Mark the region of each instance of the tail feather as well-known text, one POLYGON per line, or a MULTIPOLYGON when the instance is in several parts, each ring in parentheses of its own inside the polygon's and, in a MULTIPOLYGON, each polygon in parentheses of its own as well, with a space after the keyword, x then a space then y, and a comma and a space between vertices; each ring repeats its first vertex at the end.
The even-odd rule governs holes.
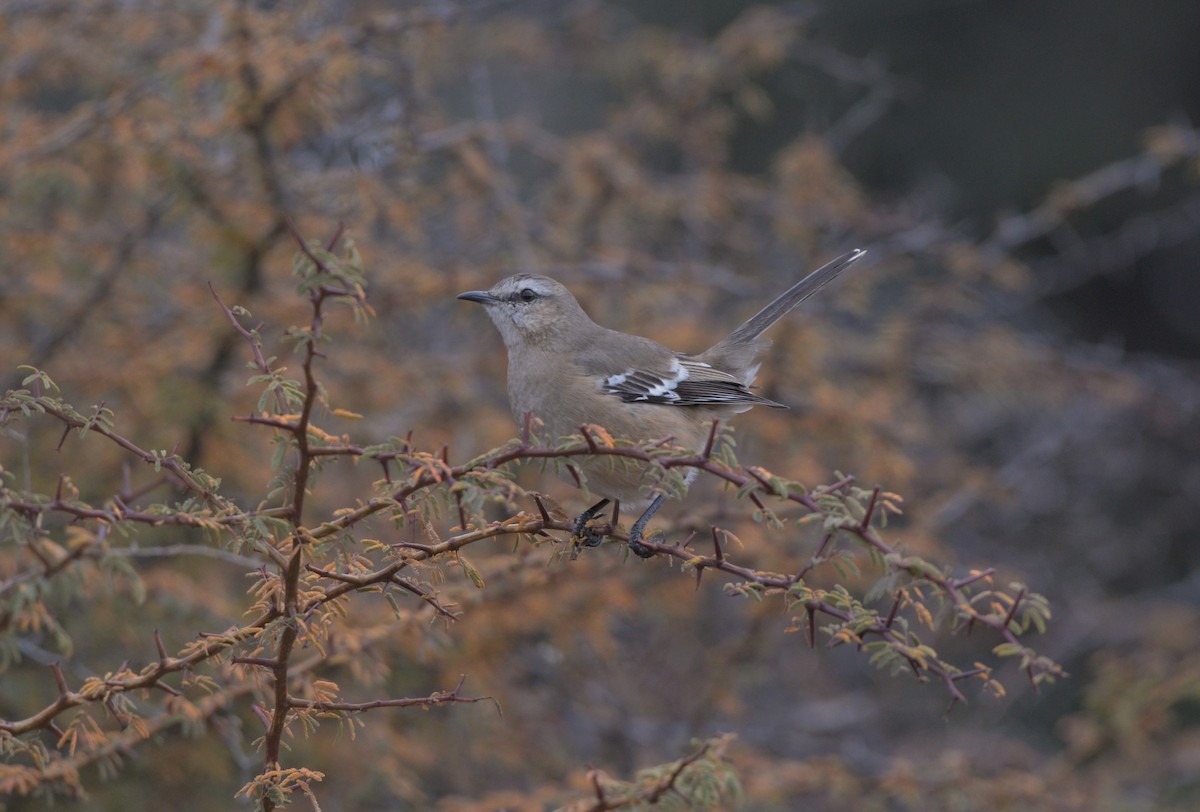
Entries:
POLYGON ((783 293, 735 330, 727 337, 696 357, 735 374, 741 373, 752 380, 754 375, 750 368, 754 357, 767 344, 759 338, 769 327, 823 287, 867 252, 860 248, 841 256, 809 274, 783 293))

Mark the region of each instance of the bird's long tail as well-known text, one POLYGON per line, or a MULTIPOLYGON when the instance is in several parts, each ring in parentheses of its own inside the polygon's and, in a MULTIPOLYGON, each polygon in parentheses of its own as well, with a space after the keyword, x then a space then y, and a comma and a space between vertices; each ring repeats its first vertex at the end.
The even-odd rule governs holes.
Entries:
POLYGON ((856 249, 837 258, 809 274, 775 299, 717 344, 697 357, 701 360, 725 361, 735 368, 748 366, 762 346, 758 339, 765 330, 827 284, 848 267, 866 254, 865 250, 856 249))

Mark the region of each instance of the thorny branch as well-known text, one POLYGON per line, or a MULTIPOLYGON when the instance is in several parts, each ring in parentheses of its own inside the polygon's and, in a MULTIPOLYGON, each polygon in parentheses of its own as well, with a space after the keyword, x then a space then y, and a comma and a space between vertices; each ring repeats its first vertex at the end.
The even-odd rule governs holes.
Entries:
MULTIPOLYGON (((966 588, 990 577, 989 572, 954 578, 886 543, 871 521, 881 509, 881 493, 876 488, 857 519, 832 508, 830 501, 846 505, 855 480, 849 476, 814 492, 786 486, 765 470, 727 462, 717 449, 718 427, 715 422, 702 452, 672 450, 669 437, 636 446, 601 440, 585 427, 579 440, 556 446, 539 445, 527 424, 519 441, 453 466, 445 449, 435 455, 415 451, 407 440, 399 448, 369 449, 330 437, 312 423, 320 391, 314 368, 322 335, 325 304, 336 299, 363 304, 362 288, 340 276, 288 221, 302 253, 325 281, 307 290, 312 318, 300 334, 303 358, 298 410, 282 387, 272 389, 279 413, 250 415, 240 419, 288 434, 297 459, 286 504, 247 512, 221 497, 176 456, 147 452, 100 421, 84 419, 50 401, 43 409, 71 430, 93 430, 146 463, 160 467, 203 501, 209 515, 140 511, 114 496, 110 507, 96 508, 58 496, 45 501, 4 497, 6 506, 34 521, 52 513, 101 524, 95 542, 78 546, 53 561, 28 544, 42 564, 0 583, 0 592, 36 577, 47 578, 84 558, 102 555, 106 528, 123 521, 151 525, 173 524, 236 533, 249 522, 264 518, 287 523, 286 537, 263 545, 263 552, 278 569, 277 593, 256 618, 222 632, 204 634, 172 656, 156 638, 157 659, 136 673, 123 666, 101 682, 73 691, 56 667, 57 698, 26 719, 0 722, 0 734, 16 735, 44 729, 59 733, 55 719, 68 709, 138 690, 159 689, 173 696, 179 693, 162 679, 184 672, 241 644, 259 641, 274 623, 281 629, 269 655, 233 658, 237 664, 270 672, 274 708, 259 710, 268 729, 263 739, 267 774, 279 770, 282 740, 292 714, 314 711, 357 713, 376 708, 482 701, 461 696, 459 688, 414 699, 383 699, 360 703, 296 697, 288 688, 301 667, 292 661, 295 644, 311 615, 358 590, 396 586, 418 596, 444 618, 456 618, 435 592, 399 575, 403 569, 495 537, 548 537, 562 544, 569 541, 575 524, 554 518, 539 501, 537 515, 524 514, 474 527, 459 500, 460 532, 432 543, 403 542, 393 545, 392 559, 371 570, 338 572, 304 561, 312 544, 338 535, 380 512, 408 512, 407 503, 420 492, 488 473, 518 462, 552 460, 567 464, 595 456, 650 464, 666 473, 682 470, 700 471, 737 489, 765 513, 766 500, 787 501, 826 523, 824 538, 810 561, 790 575, 763 571, 732 561, 721 545, 721 531, 713 527, 713 554, 700 555, 687 540, 678 544, 643 540, 654 555, 674 560, 701 575, 714 569, 762 592, 793 596, 839 534, 847 534, 875 553, 891 573, 907 573, 915 583, 928 583, 950 603, 960 626, 989 628, 1008 645, 1027 653, 1013 624, 1024 592, 998 610, 982 611, 966 588), (312 526, 304 524, 305 499, 313 466, 320 457, 365 457, 381 464, 392 490, 312 526)), ((965 700, 956 683, 988 671, 978 668, 963 672, 912 647, 895 618, 907 594, 900 588, 888 616, 864 615, 814 593, 802 599, 811 644, 815 642, 815 617, 820 614, 857 631, 851 635, 837 634, 830 645, 876 637, 898 650, 919 679, 926 673, 943 681, 954 702, 965 700)), ((251 351, 255 366, 268 380, 274 374, 255 331, 247 329, 213 289, 214 299, 251 351)), ((1027 673, 1062 674, 1055 664, 1030 656, 1025 656, 1027 673)), ((613 522, 595 529, 614 540, 628 539, 613 522)), ((340 227, 325 251, 331 251, 341 235, 340 227)))
MULTIPOLYGON (((262 548, 264 582, 270 574, 283 587, 275 604, 242 619, 242 625, 203 637, 172 654, 156 639, 157 658, 137 675, 123 667, 104 683, 104 696, 146 688, 172 691, 164 679, 263 638, 269 626, 285 620, 288 651, 278 637, 268 656, 239 658, 259 678, 270 668, 276 688, 274 712, 265 715, 275 739, 292 712, 315 709, 317 702, 295 697, 297 675, 306 670, 291 648, 301 621, 360 590, 399 588, 416 594, 444 617, 454 616, 438 592, 410 578, 417 562, 451 555, 469 545, 512 536, 568 542, 571 525, 555 519, 539 502, 537 512, 475 527, 460 513, 462 531, 428 544, 402 543, 369 571, 338 572, 311 562, 311 541, 333 538, 373 516, 401 510, 409 497, 470 475, 534 459, 570 460, 600 455, 637 461, 652 458, 666 470, 701 470, 742 490, 759 507, 781 498, 816 517, 834 518, 824 502, 854 485, 850 478, 806 494, 777 494, 768 475, 712 460, 716 426, 702 455, 663 456, 654 445, 607 449, 588 436, 583 444, 550 448, 532 442, 527 427, 523 442, 456 466, 441 458, 427 459, 407 448, 379 453, 325 438, 313 425, 315 339, 320 333, 320 303, 349 292, 326 286, 313 292, 315 308, 304 355, 304 410, 283 409, 284 392, 275 389, 276 415, 249 415, 243 420, 269 427, 292 439, 297 457, 289 502, 274 508, 252 509, 217 501, 201 480, 190 481, 172 458, 154 458, 117 433, 93 429, 149 464, 158 464, 208 505, 208 514, 179 511, 163 514, 139 508, 126 494, 92 507, 61 497, 43 501, 0 498, 0 502, 34 524, 53 514, 70 522, 99 529, 94 540, 57 554, 32 541, 25 546, 34 563, 0 583, 0 594, 34 580, 51 578, 80 562, 106 555, 135 555, 126 549, 108 549, 105 530, 120 523, 204 528, 229 538, 259 518, 291 526, 262 548), (318 459, 341 456, 369 458, 381 464, 393 489, 325 522, 304 513, 307 478, 318 459)), ((712 555, 698 555, 689 540, 677 545, 649 542, 656 555, 695 570, 698 581, 706 569, 777 593, 790 591, 822 563, 839 536, 850 535, 884 559, 887 567, 929 583, 951 598, 960 627, 987 626, 1015 645, 1018 635, 1011 627, 1026 600, 1023 593, 997 610, 986 612, 967 589, 990 579, 990 570, 951 577, 922 568, 889 545, 872 528, 878 490, 860 520, 824 530, 816 553, 792 575, 767 573, 748 566, 717 527, 712 529, 712 555)), ((518 118, 500 122, 491 110, 486 82, 476 82, 475 89, 488 105, 476 111, 485 121, 453 126, 421 136, 418 148, 468 154, 463 145, 486 147, 481 178, 493 184, 496 204, 514 225, 512 239, 520 251, 527 240, 520 201, 512 195, 501 148, 503 140, 523 139, 536 152, 564 152, 569 144, 518 118)), ((251 140, 262 158, 256 165, 277 217, 262 240, 245 237, 257 251, 287 231, 281 215, 286 200, 268 128, 273 113, 312 71, 313 60, 283 84, 266 89, 251 60, 252 33, 240 18, 236 40, 246 101, 236 129, 251 140)), ((61 151, 141 97, 144 90, 135 87, 89 110, 19 159, 61 151)), ((862 61, 862 85, 875 89, 829 134, 840 146, 852 139, 902 88, 883 87, 873 62, 862 61)), ((61 671, 54 671, 57 693, 48 709, 22 722, 0 722, 2 731, 55 730, 55 719, 69 708, 104 700, 83 689, 73 691, 61 671)), ((1063 224, 1062 209, 1057 224, 1035 212, 1025 223, 1006 223, 994 237, 1007 248, 1045 235, 1063 224)), ((444 2, 431 10, 414 9, 371 22, 372 27, 440 24, 461 11, 444 2)), ((886 616, 875 619, 863 633, 897 641, 896 618, 904 607, 898 594, 886 616)), ((261 373, 272 372, 252 331, 246 329, 213 290, 213 294, 238 333, 247 340, 261 373)), ((249 678, 195 704, 213 712, 249 690, 249 678)), ((849 611, 816 598, 804 603, 805 612, 846 621, 849 611)), ((380 703, 324 703, 349 713, 411 700, 376 700, 380 703)), ((844 61, 809 51, 814 62, 845 79, 844 61)), ((114 736, 113 753, 138 743, 136 730, 114 736)), ((957 699, 956 682, 979 672, 939 672, 957 699)), ((168 714, 150 721, 151 734, 174 723, 168 714)), ((615 516, 604 533, 617 540, 624 539, 615 516)), ((75 767, 101 750, 88 750, 66 765, 75 767)), ((159 548, 163 555, 183 554, 185 544, 159 548)), ((301 251, 319 267, 323 263, 300 239, 301 251)), ((255 560, 227 553, 232 564, 255 565, 255 560)), ((222 225, 237 223, 233 213, 220 211, 222 225)), ((647 801, 653 802, 670 789, 669 784, 647 801)), ((84 425, 67 418, 68 431, 84 425)), ((1196 221, 1194 206, 1182 212, 1196 221)), ((810 641, 815 639, 816 626, 809 622, 810 641)))
MULTIPOLYGON (((592 456, 608 456, 644 462, 654 461, 665 469, 694 468, 740 489, 750 485, 750 493, 794 502, 816 516, 830 515, 817 500, 853 483, 850 477, 811 493, 776 493, 762 470, 729 466, 703 453, 663 456, 660 441, 639 446, 604 446, 593 440, 556 447, 531 445, 521 441, 456 466, 418 455, 387 452, 388 458, 408 461, 408 480, 388 497, 376 497, 313 528, 296 527, 295 537, 316 541, 341 532, 382 511, 396 508, 422 490, 460 479, 474 471, 493 470, 513 462, 543 459, 571 460, 592 456)), ((433 544, 400 543, 401 558, 372 571, 334 577, 318 570, 317 574, 338 582, 301 604, 293 596, 241 627, 207 637, 176 657, 164 658, 139 675, 109 682, 108 690, 120 692, 152 687, 167 674, 177 673, 255 636, 280 617, 305 617, 322 606, 362 588, 392 582, 397 573, 411 564, 455 552, 486 539, 510 536, 535 536, 550 531, 572 533, 573 522, 555 520, 543 512, 536 516, 523 513, 479 528, 468 529, 433 544)), ((949 599, 962 624, 989 628, 1009 644, 1023 647, 1007 615, 981 612, 965 588, 990 575, 986 572, 955 579, 905 557, 881 538, 874 528, 859 520, 842 522, 836 531, 848 533, 882 555, 889 566, 930 583, 949 599)), ((657 555, 675 559, 699 572, 710 568, 772 592, 788 592, 809 572, 811 563, 792 575, 764 572, 732 562, 716 542, 712 556, 697 555, 690 547, 646 540, 642 542, 657 555)), ((46 727, 61 711, 88 700, 72 693, 25 720, 0 723, 0 730, 17 733, 46 727)), ((965 701, 956 683, 979 672, 952 672, 932 660, 913 658, 910 664, 943 680, 954 701, 965 701)), ((810 616, 819 613, 844 622, 852 619, 851 613, 827 601, 811 600, 804 605, 810 616)), ((875 618, 860 635, 874 635, 891 643, 904 644, 902 637, 885 619, 875 618)), ((285 572, 285 582, 297 583, 304 545, 291 542, 293 551, 285 572)), ((621 542, 628 538, 615 527, 596 528, 621 542)), ((362 448, 346 445, 338 448, 348 454, 363 454, 362 448)), ((1058 665, 1046 664, 1045 671, 1061 676, 1058 665)), ((814 558, 819 558, 829 541, 828 534, 814 558)), ((285 693, 280 706, 290 705, 285 693)))
POLYGON ((492 696, 474 697, 463 696, 461 692, 466 679, 464 674, 453 690, 436 692, 424 697, 373 700, 359 703, 321 701, 289 697, 291 707, 311 710, 333 712, 360 713, 382 707, 427 707, 457 703, 473 704, 480 702, 492 702, 500 712, 500 704, 492 696))
POLYGON ((681 778, 695 764, 705 758, 721 759, 734 737, 727 734, 703 743, 695 750, 675 763, 671 769, 633 792, 625 791, 615 795, 605 788, 603 772, 594 769, 589 771, 587 777, 595 797, 590 803, 574 805, 570 808, 579 812, 603 812, 647 804, 654 806, 669 793, 676 792, 681 778))
MULTIPOLYGON (((220 690, 195 700, 169 698, 162 713, 143 720, 140 727, 133 727, 111 736, 101 745, 79 751, 69 757, 52 760, 39 770, 33 767, 15 768, 18 774, 9 776, 10 781, 27 780, 31 783, 72 779, 86 766, 129 751, 147 739, 174 727, 210 718, 238 699, 254 691, 258 684, 253 678, 233 681, 220 690)), ((323 654, 318 653, 292 666, 292 678, 310 672, 321 666, 334 666, 342 664, 379 643, 392 639, 397 632, 397 623, 393 621, 376 626, 356 635, 352 643, 347 642, 323 654)), ((436 692, 426 697, 397 700, 413 706, 430 706, 447 703, 432 701, 441 696, 461 691, 462 681, 452 692, 436 692)), ((410 612, 402 622, 418 622, 418 617, 410 612)), ((474 701, 494 700, 489 697, 481 697, 474 701)), ((166 657, 165 649, 160 648, 160 656, 166 657)), ((5 785, 0 785, 0 791, 6 791, 5 785)), ((156 643, 162 643, 156 634, 156 643)))
MULTIPOLYGON (((292 650, 299 632, 297 618, 301 613, 297 602, 304 549, 303 518, 304 504, 314 457, 310 452, 309 425, 319 389, 314 372, 314 362, 318 355, 317 344, 321 339, 324 319, 323 306, 329 298, 349 296, 352 285, 344 284, 342 290, 320 285, 309 290, 312 314, 304 341, 304 359, 302 365, 304 379, 302 408, 296 424, 284 430, 291 432, 296 445, 298 461, 294 476, 290 518, 293 528, 291 555, 283 572, 283 605, 277 609, 287 621, 279 640, 273 668, 275 706, 265 740, 265 758, 268 769, 278 768, 280 749, 288 715, 293 706, 287 687, 292 650)), ((316 268, 333 277, 338 278, 312 251, 291 220, 287 222, 300 249, 316 268)), ((339 226, 329 243, 330 250, 340 238, 343 229, 339 226)), ((275 807, 270 797, 263 797, 264 809, 268 812, 275 807)), ((252 346, 258 342, 250 335, 252 346)))

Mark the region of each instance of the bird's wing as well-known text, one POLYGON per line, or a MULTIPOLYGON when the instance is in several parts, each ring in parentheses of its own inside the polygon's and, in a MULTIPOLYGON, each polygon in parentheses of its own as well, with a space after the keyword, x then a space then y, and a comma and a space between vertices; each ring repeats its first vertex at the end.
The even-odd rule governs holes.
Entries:
POLYGON ((673 354, 665 362, 649 365, 629 365, 604 371, 599 377, 602 391, 629 403, 637 402, 675 406, 743 406, 763 405, 778 407, 783 405, 753 393, 736 377, 687 355, 673 354))
POLYGON ((580 372, 596 381, 600 391, 628 403, 643 403, 682 407, 730 407, 739 413, 756 405, 779 407, 784 406, 754 393, 747 386, 753 376, 752 371, 745 380, 726 370, 691 355, 676 352, 650 339, 604 330, 604 335, 595 337, 577 350, 573 360, 580 372))

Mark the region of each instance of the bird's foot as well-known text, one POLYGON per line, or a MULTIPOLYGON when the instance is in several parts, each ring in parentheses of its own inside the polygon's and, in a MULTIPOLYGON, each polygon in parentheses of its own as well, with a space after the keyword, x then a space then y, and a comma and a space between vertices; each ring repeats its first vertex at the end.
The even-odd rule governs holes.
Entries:
MULTIPOLYGON (((656 553, 655 549, 643 543, 643 535, 646 525, 659 508, 665 499, 663 495, 659 493, 630 529, 627 542, 630 550, 637 556, 643 559, 651 558, 656 553)), ((659 543, 666 538, 661 531, 654 537, 654 543, 659 543)))
POLYGON ((597 531, 588 525, 602 509, 609 503, 609 499, 604 499, 585 511, 575 520, 572 533, 572 539, 575 543, 576 548, 581 547, 594 547, 600 545, 605 535, 597 531))
MULTIPOLYGON (((643 543, 643 538, 641 532, 635 532, 631 530, 627 543, 629 548, 632 553, 640 558, 645 559, 653 557, 657 551, 653 548, 643 543)), ((658 531, 649 541, 656 544, 661 543, 665 540, 665 535, 662 531, 658 531)))
POLYGON ((581 526, 577 521, 576 528, 573 533, 572 539, 577 547, 598 547, 602 542, 605 535, 591 527, 581 526))

